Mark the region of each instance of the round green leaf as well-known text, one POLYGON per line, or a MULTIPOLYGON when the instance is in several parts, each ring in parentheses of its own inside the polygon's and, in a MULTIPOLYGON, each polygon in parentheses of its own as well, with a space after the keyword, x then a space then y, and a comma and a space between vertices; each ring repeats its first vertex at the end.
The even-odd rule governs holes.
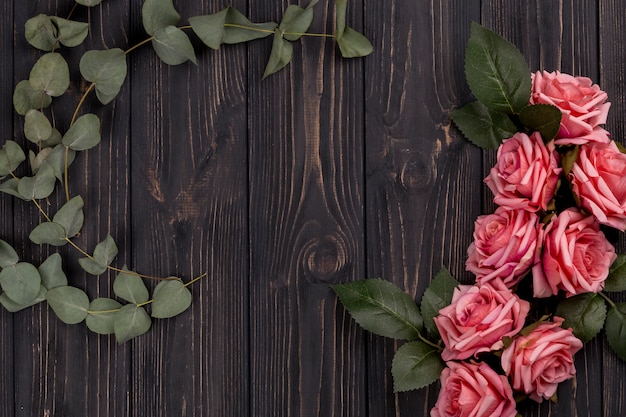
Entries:
POLYGON ((51 166, 44 161, 34 177, 25 177, 20 179, 17 188, 18 192, 25 200, 42 199, 51 195, 54 190, 56 179, 54 172, 51 166))
POLYGON ((36 144, 49 138, 52 134, 52 125, 46 116, 42 112, 32 109, 25 114, 24 133, 28 140, 36 144))
POLYGON ((17 253, 12 246, 3 240, 0 240, 0 268, 5 268, 9 266, 13 266, 19 262, 19 257, 17 253))
POLYGON ((156 30, 152 44, 155 51, 161 60, 168 65, 177 65, 189 60, 196 64, 196 59, 194 50, 188 36, 180 29, 174 26, 167 26, 156 30))
POLYGON ((52 22, 58 29, 58 39, 61 44, 68 47, 74 47, 80 45, 86 38, 88 34, 88 23, 73 21, 54 16, 50 18, 52 22))
POLYGON ((118 343, 121 344, 147 332, 151 325, 151 319, 143 307, 139 307, 133 304, 129 304, 122 307, 116 315, 114 322, 114 332, 118 343))
POLYGON ((444 368, 439 352, 434 348, 420 341, 414 341, 402 345, 397 351, 392 362, 392 372, 394 383, 394 392, 401 392, 418 389, 422 388, 436 381, 439 377, 444 368))
POLYGON ((617 354, 621 358, 626 361, 626 303, 619 303, 610 309, 607 316, 605 329, 608 342, 611 347, 617 354))
POLYGON ((8 140, 5 144, 0 151, 0 176, 5 176, 16 170, 19 165, 26 159, 24 152, 20 146, 16 142, 8 140))
POLYGON ((67 243, 65 229, 59 224, 52 222, 43 222, 34 228, 29 235, 29 239, 36 244, 48 244, 54 246, 62 246, 67 243))
POLYGON ((76 236, 82 227, 84 219, 83 208, 84 203, 82 197, 76 196, 71 199, 60 208, 53 218, 53 222, 62 226, 66 233, 66 237, 70 238, 76 236))
POLYGON ((45 93, 51 96, 56 97, 62 95, 68 88, 70 83, 69 74, 69 68, 67 63, 63 57, 58 53, 47 53, 39 58, 39 59, 34 65, 30 73, 29 82, 34 90, 45 93))
POLYGON ((67 324, 76 324, 81 322, 87 317, 89 305, 89 299, 86 293, 78 288, 70 286, 64 286, 51 289, 47 292, 47 299, 50 306, 60 320, 67 324))
POLYGON ((174 26, 178 24, 180 20, 180 16, 173 5, 172 0, 145 0, 145 1, 142 7, 142 20, 145 31, 150 35, 155 35, 157 30, 170 26, 174 26))
POLYGON ((586 343, 596 336, 603 327, 607 313, 605 301, 597 294, 593 293, 585 293, 565 299, 558 304, 555 315, 564 318, 563 328, 572 328, 574 335, 586 343))
POLYGON ((81 75, 88 81, 95 83, 96 95, 102 104, 107 104, 115 98, 119 92, 125 80, 127 73, 127 68, 126 55, 123 50, 117 48, 107 50, 96 50, 88 51, 82 56, 79 64, 81 75))
POLYGON ((25 36, 28 43, 36 48, 47 52, 53 50, 57 45, 57 29, 50 18, 44 14, 40 14, 27 20, 25 24, 25 36))
POLYGON ((252 23, 239 11, 232 7, 228 7, 225 24, 230 25, 235 25, 235 27, 231 26, 226 26, 224 30, 224 35, 222 42, 226 44, 234 44, 267 37, 273 34, 273 32, 278 26, 275 22, 257 23, 252 23), (248 28, 253 28, 254 30, 246 29, 248 28))
POLYGON ((60 132, 55 128, 53 126, 51 135, 45 140, 40 143, 41 148, 53 148, 57 145, 61 144, 62 142, 62 136, 60 132))
POLYGON ((290 41, 294 41, 298 39, 303 35, 300 34, 307 32, 313 20, 313 9, 311 8, 304 9, 296 5, 289 5, 285 11, 283 18, 279 26, 279 28, 283 34, 284 38, 290 41))
POLYGON ((40 292, 41 280, 38 270, 31 264, 22 262, 14 265, 5 267, 0 274, 0 285, 8 297, 16 303, 22 305, 26 305, 34 301, 40 292))
POLYGON ((113 284, 113 290, 116 295, 117 296, 131 303, 136 304, 142 303, 149 300, 149 293, 143 281, 139 276, 122 272, 118 274, 113 284))
POLYGON ((86 326, 92 331, 99 334, 114 334, 114 324, 117 314, 122 307, 121 303, 109 298, 96 298, 90 303, 89 308, 88 315, 86 318, 86 326))
POLYGON ((106 265, 102 265, 94 260, 87 258, 79 258, 78 261, 80 265, 87 273, 98 276, 104 273, 107 269, 106 265))
POLYGON ((293 48, 291 43, 282 38, 279 29, 276 29, 274 37, 272 49, 264 72, 263 79, 285 67, 292 59, 293 48))
POLYGON ((18 192, 19 179, 15 178, 11 178, 1 183, 0 184, 0 192, 2 192, 22 199, 24 198, 18 192))
POLYGON ((118 249, 113 239, 109 234, 107 237, 95 247, 92 259, 84 258, 79 259, 79 264, 89 273, 95 275, 99 275, 105 272, 107 268, 118 253, 118 249))
MULTIPOLYGON (((66 153, 66 148, 64 145, 60 144, 54 147, 51 153, 47 156, 46 161, 52 168, 55 176, 59 181, 63 181, 65 165, 66 161, 65 157, 66 153)), ((76 151, 70 149, 68 154, 68 158, 67 163, 69 167, 74 161, 76 155, 76 151)))
POLYGON ((28 111, 32 109, 46 108, 52 103, 52 98, 48 95, 40 91, 33 88, 29 80, 23 80, 16 85, 13 96, 13 104, 17 113, 24 116, 28 111))
POLYGON ((31 150, 29 150, 29 159, 31 167, 32 172, 36 174, 39 170, 43 164, 43 163, 47 158, 52 151, 52 148, 43 148, 37 155, 31 150))
POLYGON ((47 289, 52 289, 58 287, 67 286, 68 284, 67 278, 62 268, 62 260, 59 253, 54 253, 47 258, 38 268, 41 278, 42 285, 47 289))
POLYGON ((78 118, 65 134, 63 138, 63 144, 71 149, 78 151, 88 150, 98 145, 101 141, 100 128, 100 120, 95 114, 85 114, 78 118))
POLYGON ((0 304, 8 311, 12 313, 17 312, 31 306, 39 303, 45 300, 47 291, 42 285, 39 292, 39 293, 35 299, 30 302, 26 304, 21 304, 17 303, 9 298, 5 293, 0 294, 0 304))
POLYGON ((160 282, 155 288, 153 294, 152 313, 152 317, 157 318, 169 318, 177 315, 188 309, 192 301, 192 297, 191 293, 181 280, 169 280, 160 282))

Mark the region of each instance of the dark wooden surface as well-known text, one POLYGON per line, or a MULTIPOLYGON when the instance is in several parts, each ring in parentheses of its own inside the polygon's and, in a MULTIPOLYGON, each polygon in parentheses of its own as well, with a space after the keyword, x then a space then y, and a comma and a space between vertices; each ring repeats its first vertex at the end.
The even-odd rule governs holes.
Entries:
MULTIPOLYGON (((374 54, 364 59, 343 60, 330 40, 310 38, 294 45, 294 61, 287 69, 262 81, 261 76, 271 46, 268 39, 211 51, 196 42, 199 65, 164 66, 147 47, 130 55, 129 78, 114 104, 102 108, 91 96, 86 106, 103 119, 103 144, 81 155, 71 169, 71 190, 85 198, 86 223, 78 242, 90 249, 110 231, 121 250, 116 262, 148 274, 194 276, 207 272, 209 277, 194 285, 192 309, 173 319, 156 321, 149 333, 119 347, 113 339, 89 333, 84 325, 66 326, 43 304, 12 315, 0 310, 0 415, 5 416, 100 416, 427 416, 437 397, 438 386, 394 396, 390 372, 391 357, 399 344, 361 332, 339 304, 328 285, 379 276, 400 285, 418 300, 433 275, 444 265, 466 283, 472 279, 463 269, 475 217, 493 210, 490 193, 481 183, 495 157, 468 144, 450 122, 447 112, 471 99, 463 74, 463 57, 471 20, 481 22, 517 44, 533 69, 561 70, 591 77, 607 90, 612 104, 608 128, 622 144, 626 125, 625 57, 626 3, 621 0, 412 0, 350 1, 347 21, 373 41, 374 54)), ((577 356, 578 378, 561 386, 558 404, 522 405, 524 416, 623 416, 626 411, 626 366, 608 349, 601 334, 577 356)), ((39 13, 67 15, 73 4, 71 0, 13 1, 0 4, 0 128, 4 137, 23 143, 22 118, 13 113, 11 100, 13 85, 25 78, 39 54, 23 41, 24 21, 39 13)), ((107 0, 93 9, 78 8, 74 16, 92 24, 86 45, 63 52, 73 64, 71 91, 52 105, 55 123, 64 130, 84 88, 75 65, 86 48, 125 48, 146 38, 141 26, 140 0, 107 0)), ((50 249, 29 244, 28 233, 40 218, 31 205, 1 195, 0 238, 13 242, 26 260, 39 261, 50 249)), ((76 253, 62 249, 72 284, 85 288, 91 297, 111 295, 112 276, 89 277, 75 265, 76 253)), ((279 20, 287 2, 234 0, 232 4, 256 21, 279 20)), ((183 17, 216 12, 227 4, 220 0, 173 1, 183 17)), ((332 31, 333 2, 322 0, 317 6, 312 31, 332 31)), ((49 202, 51 211, 63 201, 58 192, 49 202)))

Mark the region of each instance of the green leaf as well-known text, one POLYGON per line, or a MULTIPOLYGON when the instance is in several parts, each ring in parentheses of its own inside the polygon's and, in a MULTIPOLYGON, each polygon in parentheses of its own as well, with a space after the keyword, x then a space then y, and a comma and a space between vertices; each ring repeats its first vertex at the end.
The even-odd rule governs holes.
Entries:
POLYGON ((598 294, 592 293, 585 293, 565 299, 558 304, 555 315, 565 319, 562 325, 565 328, 572 328, 574 335, 586 343, 598 334, 603 327, 607 313, 606 305, 604 301, 598 294))
POLYGON ((402 345, 397 351, 393 359, 392 366, 392 372, 395 392, 403 392, 422 388, 436 381, 439 377, 444 368, 439 352, 434 348, 420 341, 414 341, 402 345))
POLYGON ((44 287, 49 290, 58 287, 67 286, 68 282, 67 278, 62 268, 62 260, 59 253, 54 253, 47 258, 38 268, 41 278, 41 282, 44 287))
POLYGON ((54 16, 50 18, 52 22, 58 29, 58 39, 60 43, 67 47, 74 47, 80 45, 86 38, 88 34, 88 23, 67 20, 59 17, 54 16))
POLYGON ((22 177, 17 185, 17 189, 21 197, 26 200, 41 199, 45 198, 51 195, 54 190, 56 179, 52 167, 44 161, 34 177, 22 177))
POLYGON ((532 131, 539 131, 543 139, 546 143, 554 139, 559 130, 562 114, 560 110, 555 106, 544 104, 535 104, 524 107, 519 113, 520 122, 526 127, 532 131))
POLYGON ((101 0, 75 0, 76 2, 77 3, 88 7, 92 7, 97 5, 101 3, 103 1, 101 0))
POLYGON ((70 286, 62 286, 48 290, 47 295, 48 304, 61 321, 67 324, 76 324, 81 322, 87 317, 89 305, 89 298, 85 292, 78 288, 70 286))
POLYGON ((57 28, 54 26, 50 17, 43 14, 40 14, 27 20, 25 24, 25 38, 29 44, 38 49, 48 52, 53 50, 58 45, 57 40, 57 28))
POLYGON ((336 14, 335 20, 336 26, 336 38, 339 39, 343 36, 346 26, 346 18, 347 0, 335 0, 336 14))
POLYGON ((161 281, 155 288, 153 294, 152 313, 152 317, 157 318, 168 318, 173 317, 183 312, 188 309, 192 301, 192 294, 180 279, 174 280, 161 281))
POLYGON ((99 275, 105 272, 107 268, 118 253, 118 249, 113 239, 109 234, 102 242, 101 242, 96 245, 93 255, 93 259, 87 258, 79 258, 79 263, 84 270, 93 275, 99 275))
POLYGON ((454 110, 450 114, 451 118, 461 131, 466 138, 479 147, 485 149, 497 149, 504 139, 512 137, 518 130, 507 114, 490 110, 480 102, 476 101, 466 105, 462 108, 454 110))
POLYGON ((29 80, 31 87, 35 90, 49 95, 54 97, 61 96, 68 88, 70 83, 69 74, 69 68, 67 63, 63 57, 58 53, 47 53, 39 58, 31 70, 29 80))
POLYGON ((48 108, 52 101, 52 98, 48 95, 40 91, 33 88, 29 80, 22 80, 16 85, 13 96, 13 104, 17 113, 24 116, 30 109, 48 108))
POLYGON ((40 143, 41 148, 52 148, 56 146, 57 145, 62 143, 62 136, 60 132, 55 128, 53 126, 51 135, 45 140, 40 143))
POLYGON ((96 298, 90 303, 87 317, 86 318, 86 326, 92 331, 98 334, 114 334, 114 324, 117 314, 122 307, 120 303, 115 300, 108 298, 96 298))
POLYGON ((4 268, 15 265, 19 262, 19 257, 17 253, 11 245, 4 240, 0 240, 0 268, 4 268))
POLYGON ((622 360, 626 361, 626 303, 619 303, 610 309, 607 316, 605 329, 608 341, 610 346, 622 360))
MULTIPOLYGON (((55 146, 46 159, 46 162, 50 165, 53 170, 55 176, 59 181, 63 181, 65 163, 66 147, 61 144, 56 146, 55 146)), ((68 153, 68 158, 67 162, 69 167, 73 162, 75 158, 76 151, 70 149, 68 153)))
POLYGON ((492 110, 511 114, 515 114, 528 105, 531 92, 531 78, 529 68, 523 56, 510 42, 477 24, 472 21, 470 37, 466 51, 465 68, 466 77, 470 88, 478 100, 492 110))
POLYGON ((180 29, 174 26, 168 26, 156 30, 152 41, 152 45, 156 53, 163 62, 169 65, 177 65, 185 62, 189 60, 195 64, 197 63, 194 50, 188 36, 180 29))
POLYGON ((142 10, 142 20, 145 31, 150 35, 154 35, 160 29, 170 26, 174 26, 178 24, 180 20, 180 16, 173 5, 172 0, 146 0, 143 5, 142 10))
POLYGON ((115 98, 119 92, 127 76, 127 68, 126 53, 121 49, 115 48, 107 50, 95 50, 87 51, 81 58, 79 65, 81 74, 85 80, 95 83, 96 95, 102 104, 107 104, 115 98))
POLYGON ((81 267, 88 273, 92 275, 101 275, 108 269, 104 266, 97 262, 91 259, 87 258, 79 258, 78 261, 81 267))
POLYGON ((224 25, 226 21, 226 17, 228 13, 229 8, 227 7, 219 12, 209 15, 190 17, 189 22, 192 27, 192 29, 205 45, 215 50, 218 50, 224 39, 225 29, 224 25))
POLYGON ((52 151, 52 148, 43 148, 39 153, 35 155, 35 153, 31 150, 29 150, 29 160, 31 167, 32 172, 35 174, 38 172, 43 163, 47 158, 52 151))
POLYGON ((290 41, 294 41, 298 39, 303 35, 300 34, 307 32, 313 20, 313 9, 311 8, 304 9, 296 5, 289 5, 285 11, 283 18, 279 26, 279 29, 283 35, 284 38, 290 41))
POLYGON ((618 254, 616 259, 610 267, 609 274, 604 284, 604 291, 613 292, 619 292, 626 291, 626 254, 618 254))
POLYGON ((292 60, 293 47, 290 43, 282 38, 279 28, 276 31, 274 37, 272 49, 264 72, 263 79, 285 67, 292 60))
POLYGON ((4 176, 9 174, 17 169, 20 164, 26 159, 26 157, 22 149, 16 142, 9 140, 8 139, 0 151, 0 176, 4 176))
POLYGON ((143 307, 139 307, 133 304, 129 304, 122 307, 116 315, 114 322, 114 332, 118 343, 121 344, 147 332, 151 325, 151 319, 143 307))
POLYGON ((225 23, 224 36, 222 40, 223 44, 233 44, 245 42, 266 37, 272 35, 278 25, 274 22, 258 23, 252 23, 241 13, 233 7, 228 7, 225 23), (241 26, 254 29, 254 30, 243 28, 241 26), (234 25, 237 27, 229 26, 229 25, 234 25))
POLYGON ((52 221, 60 225, 65 229, 66 237, 71 238, 77 235, 82 227, 84 219, 83 207, 84 203, 82 197, 76 196, 71 199, 63 205, 53 217, 52 221))
POLYGON ((0 192, 2 192, 23 199, 23 197, 19 194, 18 190, 19 180, 16 178, 11 178, 6 181, 2 183, 0 183, 0 192))
POLYGON ((434 318, 438 316, 441 309, 449 305, 452 300, 454 289, 458 287, 459 283, 450 273, 447 269, 442 268, 431 282, 425 291, 421 301, 421 312, 425 326, 431 336, 438 337, 439 333, 434 321, 434 318))
POLYGON ((45 300, 47 291, 42 285, 39 292, 39 293, 35 299, 30 302, 26 304, 21 304, 17 303, 9 298, 6 293, 0 294, 0 303, 8 312, 14 313, 39 303, 45 300))
POLYGON ((378 335, 398 339, 412 340, 417 338, 423 325, 422 319, 419 310, 414 301, 409 295, 393 284, 379 279, 366 279, 333 286, 334 291, 338 294, 340 300, 358 324, 367 330, 378 335))
POLYGON ((36 144, 49 138, 52 134, 52 125, 46 116, 42 112, 32 109, 25 114, 24 133, 28 140, 36 144))
POLYGON ((41 283, 41 278, 37 269, 31 264, 22 262, 4 268, 0 273, 0 285, 8 297, 17 304, 26 305, 34 301, 37 297, 40 291, 41 283))
POLYGON ((71 149, 78 151, 88 150, 98 145, 101 141, 100 128, 100 120, 95 114, 85 114, 78 118, 72 126, 67 131, 63 138, 63 144, 71 149))
POLYGON ((373 47, 370 41, 363 35, 350 27, 346 26, 341 37, 336 40, 343 58, 365 57, 373 52, 373 47))
POLYGON ((29 235, 29 239, 36 244, 48 244, 54 246, 64 246, 67 242, 65 229, 59 224, 52 222, 43 222, 34 228, 29 235))
POLYGON ((139 304, 148 301, 149 297, 149 293, 143 281, 139 276, 122 272, 118 274, 113 284, 113 290, 116 296, 134 304, 139 304))

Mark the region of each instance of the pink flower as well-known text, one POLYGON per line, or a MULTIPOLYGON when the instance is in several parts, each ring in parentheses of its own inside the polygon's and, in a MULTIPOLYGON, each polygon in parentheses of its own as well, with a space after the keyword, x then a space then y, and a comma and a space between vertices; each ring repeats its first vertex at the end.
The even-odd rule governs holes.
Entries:
POLYGON ((610 266, 616 260, 615 248, 608 242, 595 219, 572 208, 564 211, 553 218, 546 228, 544 234, 542 251, 539 257, 540 261, 533 268, 533 289, 535 297, 547 297, 556 293, 560 290, 566 291, 567 295, 574 295, 587 292, 597 292, 601 290, 608 275, 610 266))
POLYGON ((581 146, 577 160, 574 164, 569 176, 574 193, 579 197, 582 208, 595 216, 600 223, 622 230, 626 230, 626 155, 620 152, 615 143, 612 141, 607 144, 590 144, 581 146))
POLYGON ((468 248, 468 259, 466 263, 466 269, 474 273, 477 277, 477 283, 483 284, 497 278, 501 279, 507 287, 511 287, 517 283, 523 275, 531 269, 533 265, 539 231, 539 219, 537 215, 522 209, 510 210, 500 207, 493 214, 480 216, 475 220, 474 240, 468 248))
POLYGON ((606 102, 608 95, 588 78, 578 77, 558 72, 538 71, 532 75, 532 87, 531 104, 549 104, 558 107, 562 113, 560 128, 555 140, 555 144, 581 144, 589 142, 607 143, 609 139, 609 132, 598 126, 606 123, 610 103, 606 102))
POLYGON ((506 377, 498 374, 484 362, 479 364, 458 362, 449 362, 440 377, 441 389, 435 406, 430 413, 430 417, 513 417, 517 415, 516 406, 511 387, 506 377))
POLYGON ((513 210, 522 209, 535 212, 541 209, 546 209, 555 192, 561 169, 558 165, 558 156, 551 141, 547 147, 544 143, 539 133, 535 132, 530 137, 523 133, 517 133, 511 138, 505 140, 500 146, 497 153, 497 165, 491 169, 489 176, 484 180, 495 196, 493 201, 500 206, 513 210))
POLYGON ((554 317, 554 322, 541 323, 527 336, 520 336, 504 351, 501 357, 502 368, 506 374, 511 377, 513 389, 525 392, 532 399, 538 402, 552 397, 556 391, 558 384, 573 377, 576 372, 573 359, 574 354, 583 346, 582 342, 572 334, 571 329, 564 329, 560 327, 563 319, 559 317, 554 317))
POLYGON ((514 294, 498 279, 480 286, 461 285, 454 290, 452 301, 450 305, 440 310, 439 315, 434 320, 445 345, 441 358, 446 361, 466 359, 479 353, 503 348, 502 338, 506 336, 513 336, 521 330, 530 307, 528 302, 514 294))

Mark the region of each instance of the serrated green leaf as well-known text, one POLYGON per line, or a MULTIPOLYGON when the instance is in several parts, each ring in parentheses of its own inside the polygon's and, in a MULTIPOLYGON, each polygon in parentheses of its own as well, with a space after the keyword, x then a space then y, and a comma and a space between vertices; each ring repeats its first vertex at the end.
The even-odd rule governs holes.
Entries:
POLYGON ((438 316, 441 309, 449 305, 452 300, 454 289, 458 287, 459 283, 450 273, 447 269, 442 268, 431 282, 425 291, 420 303, 421 307, 421 312, 425 326, 430 335, 434 337, 438 337, 439 333, 434 321, 434 318, 438 316))
POLYGON ((450 114, 451 118, 466 138, 479 147, 485 149, 497 149, 504 139, 512 137, 517 131, 517 127, 506 114, 490 110, 486 106, 476 100, 459 109, 454 110, 450 114))
MULTIPOLYGON (((65 163, 66 147, 61 144, 60 145, 56 145, 47 157, 46 162, 50 165, 53 170, 55 176, 59 181, 63 182, 64 171, 65 163)), ((76 151, 69 149, 67 163, 69 167, 75 159, 76 151)))
POLYGON ((226 44, 234 44, 267 37, 273 34, 278 25, 274 22, 258 23, 251 23, 244 15, 234 8, 229 6, 227 9, 225 24, 224 36, 222 42, 226 44), (253 28, 253 30, 247 29, 245 28, 253 28))
POLYGON ((19 261, 19 257, 17 253, 11 245, 4 240, 0 240, 0 268, 3 268, 17 264, 19 261))
POLYGON ((118 343, 121 344, 147 332, 151 325, 151 319, 143 307, 139 307, 133 304, 129 304, 122 307, 116 315, 114 322, 114 332, 118 343))
POLYGON ((84 203, 82 197, 76 196, 71 199, 63 205, 53 217, 52 221, 62 226, 66 233, 66 237, 71 238, 77 235, 82 227, 84 219, 83 207, 84 203))
POLYGON ((77 3, 88 7, 92 7, 97 5, 101 3, 103 1, 101 0, 75 0, 76 2, 77 3))
POLYGON ((48 108, 52 101, 52 98, 48 95, 34 89, 29 80, 22 80, 16 85, 13 96, 13 104, 17 113, 24 116, 30 109, 48 108))
POLYGON ((88 314, 86 318, 86 326, 92 331, 98 334, 114 334, 114 324, 117 314, 122 307, 121 303, 109 298, 95 298, 90 304, 88 314))
POLYGON ((95 114, 85 114, 78 118, 72 126, 71 126, 63 137, 63 144, 71 149, 78 151, 88 150, 98 145, 101 141, 100 128, 100 120, 95 114))
POLYGON ((313 9, 311 8, 304 9, 296 5, 289 5, 285 11, 283 18, 279 26, 279 29, 283 35, 284 38, 290 41, 294 41, 300 38, 309 28, 313 20, 313 9))
POLYGON ((197 63, 194 50, 188 36, 180 29, 174 26, 167 26, 156 30, 152 41, 152 45, 156 53, 163 62, 169 65, 177 65, 185 62, 189 60, 195 64, 197 63))
POLYGON ((535 104, 524 107, 519 113, 520 122, 527 128, 532 131, 539 131, 545 143, 551 141, 559 131, 562 114, 560 110, 555 106, 544 104, 535 104))
POLYGON ((292 59, 293 48, 291 43, 282 38, 279 28, 276 31, 274 37, 272 49, 263 75, 263 79, 285 67, 292 59))
POLYGON ((29 235, 29 239, 36 244, 48 244, 54 246, 62 246, 67 243, 65 229, 60 225, 53 222, 43 222, 34 228, 29 235))
POLYGON ((17 190, 22 198, 26 200, 41 199, 45 198, 51 195, 54 190, 56 179, 52 167, 44 161, 34 177, 24 177, 20 179, 17 185, 17 190))
POLYGON ((613 292, 619 292, 626 291, 626 254, 618 254, 616 259, 610 267, 609 274, 604 284, 604 291, 613 292))
POLYGON ((52 134, 52 125, 46 116, 42 112, 32 109, 25 114, 24 131, 25 136, 28 140, 36 144, 49 138, 52 134))
POLYGON ((2 192, 19 198, 24 199, 23 198, 19 193, 18 189, 19 181, 17 178, 11 178, 6 181, 2 183, 0 183, 0 192, 2 192))
POLYGON ((37 269, 32 264, 22 262, 5 267, 0 273, 0 285, 2 289, 11 300, 20 305, 27 305, 34 301, 40 292, 41 282, 41 278, 37 269))
POLYGON ((191 293, 181 280, 173 280, 161 281, 155 288, 153 294, 152 313, 152 317, 157 318, 168 318, 173 317, 183 312, 188 309, 192 301, 192 297, 191 293))
POLYGON ((30 73, 29 80, 32 89, 44 93, 53 97, 61 96, 68 88, 70 83, 69 74, 69 66, 63 57, 58 53, 47 53, 39 58, 33 67, 30 73))
POLYGON ((50 17, 52 22, 56 27, 58 31, 57 32, 58 41, 63 45, 67 47, 74 47, 80 45, 86 38, 88 34, 88 23, 73 21, 54 16, 50 17))
POLYGON ((57 37, 57 28, 54 26, 50 17, 43 14, 40 14, 27 20, 25 24, 25 38, 29 44, 38 49, 48 52, 53 50, 58 46, 57 37))
POLYGON ((9 174, 17 169, 20 164, 26 159, 24 152, 20 146, 16 142, 8 140, 0 150, 0 176, 4 176, 9 174))
POLYGON ((572 328, 574 335, 586 343, 598 334, 603 327, 607 313, 605 301, 597 294, 593 293, 585 293, 565 299, 558 304, 555 315, 564 318, 563 328, 572 328))
POLYGON ((476 23, 472 22, 470 36, 466 52, 465 67, 466 77, 471 90, 479 101, 492 110, 510 114, 516 114, 529 103, 531 91, 531 79, 529 67, 521 53, 508 41, 476 23))
POLYGON ((218 50, 224 39, 225 29, 224 25, 226 21, 226 17, 228 13, 228 6, 219 12, 209 15, 190 17, 189 22, 194 32, 201 40, 204 44, 215 50, 218 50))
POLYGON ((109 234, 107 237, 95 247, 92 259, 88 258, 79 258, 79 263, 84 270, 93 275, 99 275, 105 272, 107 268, 118 253, 118 249, 113 239, 109 234))
POLYGON ((96 95, 102 104, 107 104, 116 97, 125 81, 127 74, 127 66, 126 55, 124 51, 118 48, 106 50, 95 50, 87 51, 81 58, 79 65, 81 74, 85 80, 95 83, 96 95))
POLYGON ((6 293, 0 294, 0 303, 8 312, 14 313, 39 303, 45 300, 47 291, 42 285, 39 292, 39 293, 35 299, 30 302, 26 304, 19 304, 9 298, 6 293))
POLYGON ((438 350, 420 341, 415 341, 404 344, 397 350, 392 363, 392 372, 395 392, 403 392, 422 388, 436 381, 445 367, 442 361, 438 350))
POLYGON ((148 301, 149 297, 149 293, 142 279, 136 275, 123 272, 118 274, 113 284, 113 290, 116 296, 134 304, 139 304, 148 301))
POLYGON ((39 267, 38 270, 40 274, 42 286, 47 289, 51 289, 68 285, 68 280, 62 268, 62 260, 59 253, 54 253, 47 258, 39 267))
POLYGON ((174 26, 178 24, 180 20, 180 16, 174 7, 172 0, 146 0, 142 7, 142 20, 145 31, 150 35, 154 35, 160 29, 170 26, 174 26))
POLYGON ((611 347, 622 360, 626 361, 626 303, 618 303, 609 310, 606 321, 605 330, 608 342, 611 347))
POLYGON ((67 324, 76 324, 81 322, 87 317, 89 305, 89 298, 85 292, 78 288, 70 286, 63 286, 48 290, 47 295, 47 300, 49 305, 60 320, 67 324))
POLYGON ((365 329, 375 334, 391 338, 411 340, 417 338, 422 327, 423 323, 419 310, 414 301, 409 295, 393 284, 379 279, 365 279, 346 284, 333 285, 333 289, 338 295, 341 302, 359 325, 365 329))
POLYGON ((370 41, 361 33, 346 25, 341 37, 336 40, 341 53, 342 57, 347 58, 363 57, 369 55, 373 52, 373 47, 370 41))

